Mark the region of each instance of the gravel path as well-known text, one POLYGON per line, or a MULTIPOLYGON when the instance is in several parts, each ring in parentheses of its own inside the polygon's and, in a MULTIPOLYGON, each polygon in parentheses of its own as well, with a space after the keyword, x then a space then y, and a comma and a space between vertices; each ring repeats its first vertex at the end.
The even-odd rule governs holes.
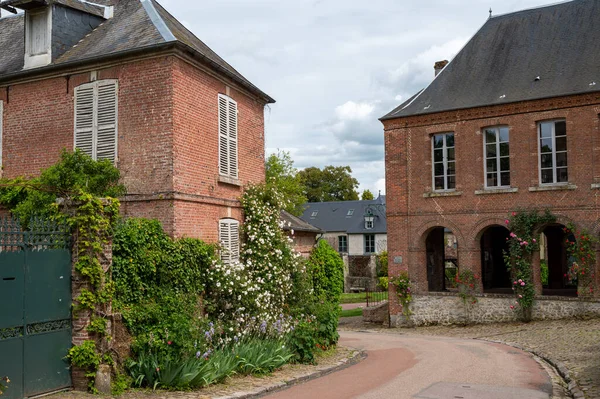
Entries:
POLYGON ((587 399, 600 399, 600 319, 586 320, 567 320, 534 322, 526 324, 516 323, 481 325, 463 327, 443 326, 423 327, 412 329, 383 329, 379 326, 365 324, 358 318, 349 318, 341 323, 341 328, 350 330, 361 329, 374 329, 395 334, 439 336, 491 340, 519 346, 536 352, 554 361, 563 362, 582 389, 587 399))

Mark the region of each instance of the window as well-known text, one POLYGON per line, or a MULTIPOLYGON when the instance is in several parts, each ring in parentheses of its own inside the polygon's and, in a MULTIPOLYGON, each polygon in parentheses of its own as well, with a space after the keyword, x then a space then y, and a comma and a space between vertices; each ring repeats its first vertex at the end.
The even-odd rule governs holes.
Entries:
POLYGON ((456 186, 455 152, 454 133, 445 133, 432 136, 433 166, 433 185, 435 191, 454 190, 456 186))
POLYGON ((311 218, 315 218, 318 214, 320 212, 316 211, 313 211, 311 215, 311 218))
MULTIPOLYGON (((3 101, 0 101, 0 171, 2 170, 3 162, 2 156, 3 136, 3 101)), ((0 175, 1 177, 1 172, 0 175)))
POLYGON ((493 127, 484 129, 484 145, 486 176, 486 188, 501 187, 510 187, 510 181, 509 134, 509 127, 493 127))
POLYGON ((114 162, 117 157, 118 104, 118 82, 114 80, 105 80, 82 85, 75 89, 75 122, 74 147, 81 150, 96 160, 109 160, 114 162))
POLYGON ((220 222, 219 235, 222 248, 221 255, 221 260, 227 264, 239 261, 240 246, 239 233, 239 222, 233 219, 222 219, 220 222))
POLYGON ((238 178, 238 124, 238 118, 237 103, 232 99, 225 95, 219 94, 218 101, 219 99, 219 173, 224 176, 236 179, 238 178))
POLYGON ((375 253, 375 235, 371 234, 364 235, 365 239, 365 253, 369 254, 370 253, 375 253))
POLYGON ((540 142, 539 146, 540 160, 540 180, 541 184, 545 184, 568 183, 567 140, 566 123, 563 119, 562 121, 553 121, 543 122, 539 124, 539 132, 540 142))
POLYGON ((52 18, 51 13, 52 7, 45 7, 40 9, 26 11, 25 16, 25 48, 24 67, 25 69, 43 66, 50 64, 51 60, 51 31, 52 27, 50 22, 52 18))
POLYGON ((347 216, 348 217, 354 216, 353 215, 355 210, 354 209, 350 209, 349 211, 348 209, 347 216))
POLYGON ((348 237, 346 236, 339 236, 338 239, 338 252, 343 253, 347 253, 348 251, 348 237))
POLYGON ((365 223, 365 229, 369 230, 373 229, 374 225, 374 221, 372 220, 366 220, 365 223))

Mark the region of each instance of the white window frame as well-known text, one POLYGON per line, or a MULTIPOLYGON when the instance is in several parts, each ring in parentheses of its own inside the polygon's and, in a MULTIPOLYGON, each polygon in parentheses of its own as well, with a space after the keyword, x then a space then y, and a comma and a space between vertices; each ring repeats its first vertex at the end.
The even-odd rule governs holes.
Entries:
POLYGON ((484 187, 487 189, 493 189, 510 188, 512 183, 512 177, 510 167, 508 171, 511 184, 507 185, 501 185, 501 175, 503 172, 501 169, 501 158, 509 158, 510 163, 510 130, 508 126, 504 125, 498 125, 484 128, 482 129, 483 141, 483 155, 484 163, 483 161, 484 173, 484 187), (488 178, 487 163, 488 159, 496 159, 497 163, 497 172, 496 170, 498 185, 494 186, 488 186, 488 178), (496 137, 496 158, 487 158, 487 136, 486 131, 494 129, 496 137), (500 156, 500 144, 504 143, 508 143, 509 147, 509 156, 500 156), (509 140, 500 142, 500 129, 504 128, 508 130, 509 140))
POLYGON ((338 252, 343 253, 347 253, 348 251, 348 236, 344 235, 340 235, 339 237, 338 235, 338 252), (344 239, 345 245, 345 251, 342 251, 342 244, 341 246, 342 239, 344 239))
POLYGON ((52 59, 51 43, 52 31, 52 5, 39 10, 27 11, 25 13, 25 48, 24 69, 39 67, 49 65, 52 59), (32 49, 30 44, 31 38, 31 15, 41 14, 42 13, 47 13, 47 52, 41 54, 33 55, 31 53, 32 49))
POLYGON ((369 221, 365 221, 365 229, 370 230, 372 230, 374 227, 374 221, 370 220, 369 221))
POLYGON ((218 165, 219 175, 237 180, 239 177, 239 114, 237 102, 228 96, 220 93, 218 96, 218 150, 219 151, 218 158, 218 165), (227 173, 223 172, 221 167, 224 161, 222 158, 223 157, 222 138, 226 139, 227 143, 226 154, 227 152, 227 173), (230 125, 232 119, 230 115, 230 107, 232 104, 235 108, 235 138, 231 138, 232 129, 230 125), (225 100, 227 105, 226 110, 227 113, 224 118, 226 120, 227 126, 223 127, 223 118, 221 114, 221 100, 225 100), (230 146, 233 141, 235 142, 235 160, 232 160, 232 152, 230 146), (232 163, 235 163, 235 170, 231 170, 232 163), (224 130, 227 134, 223 134, 224 130))
POLYGON ((365 234, 364 237, 364 250, 365 254, 371 254, 376 253, 376 239, 375 234, 365 234), (368 249, 367 245, 368 243, 369 237, 372 237, 372 251, 368 251, 367 249, 368 249))
POLYGON ((93 98, 92 143, 92 153, 88 154, 95 160, 97 160, 98 138, 98 130, 99 125, 98 110, 99 90, 100 86, 115 85, 115 124, 114 128, 115 152, 114 163, 118 162, 118 133, 119 111, 119 84, 118 80, 112 79, 106 79, 80 85, 74 89, 74 127, 73 148, 77 150, 77 134, 78 136, 77 115, 78 110, 77 103, 77 97, 80 90, 89 89, 94 89, 93 98))
POLYGON ((442 133, 438 133, 431 135, 430 140, 431 144, 431 157, 432 167, 431 171, 432 181, 432 192, 451 192, 456 191, 456 181, 457 171, 456 167, 457 163, 456 158, 456 136, 455 132, 446 132, 442 133), (442 149, 443 153, 444 183, 444 189, 437 189, 435 182, 436 175, 435 174, 435 151, 436 149, 434 145, 435 138, 439 136, 443 136, 443 145, 442 149), (454 160, 449 162, 454 162, 455 170, 454 176, 455 180, 455 187, 448 189, 448 177, 451 176, 447 174, 448 168, 448 148, 453 148, 455 152, 455 156, 454 160), (447 147, 447 135, 449 135, 452 134, 454 138, 454 147, 447 147))
POLYGON ((237 220, 228 218, 219 220, 219 238, 222 249, 220 256, 223 263, 230 264, 239 261, 240 253, 240 224, 237 220), (233 248, 232 242, 237 242, 237 248, 233 248), (226 236, 227 242, 223 241, 223 236, 226 236), (235 225, 235 229, 231 228, 235 225))
POLYGON ((0 177, 2 176, 3 160, 3 126, 4 114, 3 110, 4 106, 4 102, 0 99, 0 177))
MULTIPOLYGON (((570 181, 564 182, 557 182, 557 166, 556 157, 557 153, 556 142, 556 122, 565 122, 565 130, 567 132, 566 119, 557 118, 559 119, 544 120, 537 123, 537 132, 538 154, 538 160, 539 186, 553 186, 568 185, 570 181), (548 168, 542 168, 542 155, 541 151, 542 131, 542 124, 552 124, 551 130, 552 132, 552 160, 553 164, 552 168, 553 172, 553 182, 549 183, 542 183, 542 169, 550 169, 548 168)), ((569 169, 568 140, 568 134, 558 137, 565 137, 566 143, 566 151, 560 151, 560 153, 565 153, 567 156, 567 167, 566 165, 567 173, 570 179, 569 169)))

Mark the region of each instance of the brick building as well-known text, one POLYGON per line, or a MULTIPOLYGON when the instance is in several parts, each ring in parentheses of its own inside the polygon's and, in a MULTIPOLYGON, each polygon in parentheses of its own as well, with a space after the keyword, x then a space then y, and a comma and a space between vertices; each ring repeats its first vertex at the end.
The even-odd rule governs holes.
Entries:
MULTIPOLYGON (((598 202, 600 183, 600 3, 596 0, 577 0, 544 7, 491 17, 450 63, 437 63, 435 78, 430 85, 381 119, 385 130, 389 259, 391 276, 407 269, 416 289, 415 314, 420 323, 453 322, 460 318, 447 309, 453 299, 446 269, 450 267, 444 238, 450 231, 456 238, 457 253, 455 261, 459 268, 471 270, 481 277, 482 297, 477 321, 512 320, 510 279, 502 255, 509 232, 504 222, 513 210, 548 209, 558 217, 558 224, 543 227, 539 233, 544 244, 532 267, 538 299, 534 314, 536 318, 572 316, 572 298, 578 291, 565 277, 567 263, 563 227, 570 223, 600 235, 600 206, 598 202), (548 266, 548 279, 542 281, 541 262, 548 266), (557 305, 558 312, 544 311, 560 301, 566 305, 557 305)), ((391 303, 391 315, 401 312, 397 303, 391 303)))
POLYGON ((169 235, 197 237, 210 242, 221 240, 231 245, 234 257, 241 211, 238 199, 245 184, 264 181, 264 106, 275 101, 250 82, 197 38, 154 0, 5 0, 0 3, 4 16, 0 20, 0 158, 2 177, 31 176, 56 162, 62 149, 80 148, 96 159, 111 159, 120 170, 129 194, 122 201, 123 212, 127 215, 160 219, 169 235))
POLYGON ((324 231, 308 223, 284 210, 281 210, 281 221, 283 225, 283 229, 292 240, 293 248, 303 256, 303 257, 308 258, 310 254, 317 242, 323 235, 324 231))

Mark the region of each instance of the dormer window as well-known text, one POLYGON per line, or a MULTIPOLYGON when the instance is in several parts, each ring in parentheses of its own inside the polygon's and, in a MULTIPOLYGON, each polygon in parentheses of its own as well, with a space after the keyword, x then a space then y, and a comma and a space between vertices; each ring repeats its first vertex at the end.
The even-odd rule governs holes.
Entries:
POLYGON ((374 226, 374 220, 375 218, 371 209, 368 209, 364 216, 365 224, 365 229, 368 230, 372 230, 374 226))
POLYGON ((25 60, 24 67, 25 69, 44 66, 50 64, 51 60, 51 20, 52 6, 43 8, 26 11, 25 47, 25 60))

